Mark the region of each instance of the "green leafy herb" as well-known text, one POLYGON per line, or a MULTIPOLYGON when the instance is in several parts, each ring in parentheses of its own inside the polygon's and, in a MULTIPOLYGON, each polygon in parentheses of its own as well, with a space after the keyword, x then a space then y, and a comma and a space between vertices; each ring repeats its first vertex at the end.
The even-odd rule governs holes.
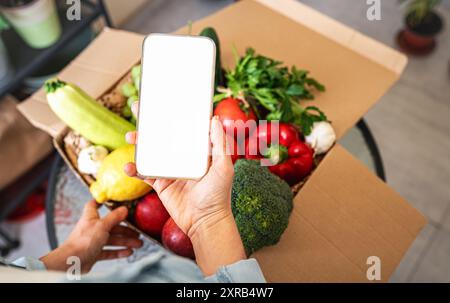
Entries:
POLYGON ((407 6, 406 13, 410 17, 410 21, 413 26, 417 26, 421 24, 435 7, 441 3, 441 0, 400 0, 400 3, 407 2, 407 6))
POLYGON ((318 108, 314 106, 309 106, 304 109, 300 108, 296 109, 299 111, 297 115, 296 116, 294 123, 297 125, 301 126, 301 129, 304 135, 309 135, 313 126, 314 122, 324 121, 328 120, 325 114, 318 108))
POLYGON ((236 65, 234 69, 227 71, 226 75, 229 94, 224 94, 216 95, 215 101, 219 101, 224 98, 230 96, 237 98, 244 96, 257 114, 259 119, 278 120, 285 122, 293 123, 300 127, 305 134, 310 134, 313 122, 327 120, 326 116, 316 107, 302 108, 299 101, 314 99, 313 91, 325 92, 325 87, 316 80, 310 77, 308 71, 297 69, 295 66, 289 69, 281 62, 255 53, 254 49, 248 48, 244 57, 238 57, 235 49, 236 65))

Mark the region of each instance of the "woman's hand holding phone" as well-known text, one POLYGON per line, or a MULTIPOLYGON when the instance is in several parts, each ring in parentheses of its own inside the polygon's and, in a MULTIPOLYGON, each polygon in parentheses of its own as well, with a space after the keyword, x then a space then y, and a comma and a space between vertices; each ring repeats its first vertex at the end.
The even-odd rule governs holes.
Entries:
MULTIPOLYGON (((207 174, 198 180, 143 179, 153 187, 169 213, 178 226, 189 236, 192 242, 197 262, 205 275, 210 275, 216 272, 219 267, 237 262, 246 258, 245 252, 240 237, 231 209, 231 192, 234 169, 231 158, 227 152, 227 146, 226 139, 221 122, 215 116, 211 122, 212 161, 207 174)), ((129 176, 138 177, 135 164, 129 162, 124 169, 129 176)), ((127 141, 131 144, 137 144, 137 132, 127 133, 127 141)), ((132 108, 136 117, 138 107, 136 102, 132 108)))

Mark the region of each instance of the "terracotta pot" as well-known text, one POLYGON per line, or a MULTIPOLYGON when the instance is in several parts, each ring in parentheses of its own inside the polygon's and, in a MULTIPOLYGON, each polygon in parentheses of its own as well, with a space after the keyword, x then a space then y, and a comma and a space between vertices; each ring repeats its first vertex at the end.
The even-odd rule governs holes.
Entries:
POLYGON ((407 28, 407 29, 404 30, 403 34, 403 38, 406 43, 412 48, 415 49, 423 49, 431 47, 435 42, 435 37, 433 36, 422 36, 407 28))
POLYGON ((432 51, 436 45, 436 41, 435 37, 440 33, 443 27, 443 21, 441 17, 434 12, 430 12, 421 24, 413 24, 411 14, 406 16, 405 21, 405 28, 400 32, 398 37, 398 41, 401 47, 406 51, 411 53, 422 54, 428 53, 432 51))

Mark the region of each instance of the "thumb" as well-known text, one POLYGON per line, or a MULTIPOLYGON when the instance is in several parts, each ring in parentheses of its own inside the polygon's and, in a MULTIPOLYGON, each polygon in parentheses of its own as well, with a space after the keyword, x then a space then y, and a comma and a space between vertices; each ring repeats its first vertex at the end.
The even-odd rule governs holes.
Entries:
POLYGON ((103 218, 102 219, 102 220, 106 227, 109 232, 113 227, 114 227, 118 225, 118 224, 126 219, 128 214, 128 210, 124 205, 120 207, 113 210, 107 215, 103 218))
POLYGON ((222 124, 217 116, 214 116, 211 122, 211 132, 210 132, 212 147, 212 161, 214 165, 223 161, 231 161, 230 153, 228 152, 228 148, 227 139, 222 124))
POLYGON ((82 215, 82 218, 87 220, 98 219, 99 217, 99 215, 97 209, 98 206, 95 200, 92 200, 85 204, 82 215))

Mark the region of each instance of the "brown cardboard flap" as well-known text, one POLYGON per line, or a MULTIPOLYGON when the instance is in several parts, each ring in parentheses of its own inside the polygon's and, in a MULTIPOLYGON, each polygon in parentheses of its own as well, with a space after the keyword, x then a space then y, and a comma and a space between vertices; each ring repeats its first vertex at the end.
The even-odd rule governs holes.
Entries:
POLYGON ((337 144, 327 155, 296 197, 295 204, 288 228, 277 245, 263 249, 254 255, 258 260, 269 281, 348 282, 367 282, 366 273, 369 267, 366 263, 369 256, 378 256, 381 260, 381 281, 386 281, 392 273, 411 244, 426 222, 424 217, 384 183, 376 177, 361 163, 337 144))
POLYGON ((287 17, 298 23, 302 24, 310 28, 332 40, 347 47, 360 54, 372 60, 398 74, 402 73, 407 63, 407 57, 403 54, 341 23, 297 1, 287 0, 257 0, 258 2, 287 17))
MULTIPOLYGON (((58 75, 60 79, 77 85, 94 98, 98 98, 102 95, 123 75, 129 70, 131 66, 139 62, 141 57, 141 49, 144 36, 137 34, 124 31, 106 28, 88 47, 58 75)), ((44 91, 41 89, 27 100, 18 106, 23 115, 27 117, 33 125, 44 130, 54 137, 64 130, 65 126, 48 107, 44 91)))
MULTIPOLYGON (((406 57, 398 52, 373 40, 338 22, 293 0, 261 1, 247 1, 239 2, 224 9, 193 24, 193 31, 197 34, 203 27, 212 26, 217 30, 220 38, 223 64, 228 68, 234 66, 234 59, 232 50, 233 44, 242 55, 247 47, 253 47, 257 52, 310 71, 312 76, 327 86, 327 92, 317 95, 315 102, 328 116, 333 123, 339 138, 361 118, 380 98, 398 78, 406 64, 406 57)), ((182 28, 177 32, 186 34, 188 28, 182 28)))
POLYGON ((51 137, 56 137, 60 131, 64 129, 65 125, 51 110, 46 101, 41 101, 33 96, 28 99, 17 106, 18 110, 29 120, 32 125, 48 133, 51 137))

